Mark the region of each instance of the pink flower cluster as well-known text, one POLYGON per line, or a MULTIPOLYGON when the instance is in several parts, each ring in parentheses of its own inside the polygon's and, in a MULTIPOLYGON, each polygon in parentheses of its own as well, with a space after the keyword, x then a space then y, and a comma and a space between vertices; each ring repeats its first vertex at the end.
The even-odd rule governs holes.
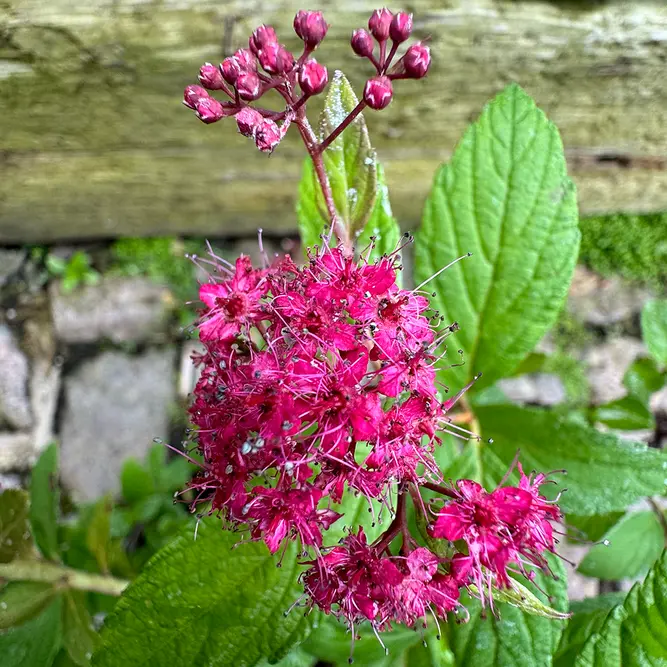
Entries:
POLYGON ((311 604, 346 618, 351 625, 365 619, 381 630, 395 620, 410 625, 430 611, 440 616, 458 606, 459 588, 475 584, 478 596, 488 596, 491 586, 509 586, 508 571, 530 564, 546 568, 543 552, 555 549, 550 522, 560 518, 559 510, 538 493, 545 476, 522 477, 519 487, 504 487, 490 493, 471 480, 459 480, 455 487, 445 486, 433 456, 441 432, 460 432, 447 415, 462 392, 444 402, 435 376, 444 341, 453 329, 431 312, 427 297, 419 291, 402 289, 397 285, 398 253, 367 262, 372 246, 359 260, 341 247, 312 250, 305 266, 296 266, 288 256, 257 269, 242 255, 233 266, 215 256, 218 273, 199 290, 204 307, 197 327, 207 352, 197 360, 203 366, 190 412, 205 465, 194 485, 200 501, 207 500, 232 525, 245 526, 274 553, 293 538, 316 553, 302 579, 311 604), (323 533, 341 517, 339 504, 347 494, 360 494, 394 513, 392 492, 399 492, 394 522, 374 543, 368 545, 363 529, 348 533, 335 548, 323 546, 323 533), (429 526, 430 536, 448 545, 448 557, 435 555, 410 536, 405 515, 408 495, 429 526), (445 495, 446 503, 435 515, 421 500, 420 487, 445 495), (397 537, 402 536, 400 556, 389 549, 397 537))
MULTIPOLYGON (((241 134, 253 140, 260 151, 271 153, 284 137, 292 122, 296 122, 303 135, 310 132, 305 127, 305 106, 309 98, 322 92, 328 83, 328 69, 310 56, 326 36, 329 27, 320 12, 300 10, 295 16, 293 26, 297 35, 304 43, 303 51, 298 58, 281 44, 273 27, 263 25, 254 30, 249 39, 248 48, 239 49, 217 66, 207 62, 200 68, 199 79, 200 85, 186 86, 183 103, 203 122, 209 125, 227 116, 234 116, 241 134), (279 94, 287 105, 281 112, 250 105, 272 90, 279 94), (220 91, 230 99, 221 102, 208 91, 220 91)), ((400 44, 408 39, 412 31, 412 16, 404 13, 393 14, 387 9, 375 11, 369 21, 370 34, 364 30, 356 30, 351 41, 353 51, 371 60, 379 75, 367 81, 364 91, 364 103, 375 110, 385 108, 391 101, 393 94, 392 81, 396 79, 423 78, 430 67, 430 50, 421 43, 413 44, 397 62, 390 68, 400 44), (378 41, 379 51, 375 57, 373 37, 378 41), (392 47, 387 54, 387 42, 392 39, 392 47)))

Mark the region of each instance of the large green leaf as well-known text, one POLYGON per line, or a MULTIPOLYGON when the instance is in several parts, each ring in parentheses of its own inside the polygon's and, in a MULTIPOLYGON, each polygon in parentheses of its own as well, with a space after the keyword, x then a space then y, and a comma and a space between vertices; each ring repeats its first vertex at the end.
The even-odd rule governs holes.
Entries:
POLYGON ((481 387, 511 373, 557 319, 567 292, 577 258, 579 238, 575 189, 567 176, 562 144, 557 130, 519 87, 513 84, 496 97, 484 110, 478 121, 467 130, 450 163, 440 168, 425 207, 422 224, 416 240, 416 272, 418 284, 426 280, 455 259, 471 251, 473 255, 438 275, 429 285, 436 293, 433 304, 448 322, 459 321, 460 328, 449 348, 464 351, 465 365, 448 371, 446 383, 460 386, 482 371, 481 387))
POLYGON ((33 540, 30 532, 28 498, 26 493, 17 489, 8 489, 0 493, 0 563, 6 563, 18 558, 29 555, 33 550, 33 540))
POLYGON ((217 667, 248 667, 256 665, 264 658, 274 662, 306 636, 318 614, 307 617, 298 609, 284 615, 301 593, 297 580, 300 569, 294 543, 287 550, 280 568, 263 543, 238 544, 239 535, 222 530, 219 520, 212 519, 201 522, 195 541, 192 526, 156 555, 146 566, 136 581, 125 591, 102 631, 103 646, 95 653, 93 664, 99 667, 161 667, 213 665, 217 667))
MULTIPOLYGON (((449 646, 454 655, 454 665, 464 667, 547 667, 551 664, 551 658, 558 645, 565 622, 538 616, 530 615, 513 606, 503 603, 495 604, 495 614, 487 610, 484 615, 477 601, 465 601, 470 613, 470 622, 458 624, 452 621, 446 624, 449 646)), ((566 572, 558 559, 550 558, 550 564, 557 578, 547 577, 538 572, 535 583, 551 598, 547 603, 562 612, 567 611, 567 593, 566 572)), ((547 604, 546 596, 524 578, 521 582, 531 590, 547 604)))
POLYGON ((58 452, 56 444, 51 444, 41 455, 32 471, 30 486, 30 517, 34 538, 41 552, 47 558, 56 560, 59 556, 59 549, 57 533, 57 526, 59 503, 58 470, 58 452))
POLYGON ((492 486, 499 481, 498 472, 508 468, 519 449, 521 462, 527 472, 533 469, 542 472, 565 469, 567 474, 555 477, 559 484, 542 486, 544 494, 552 497, 563 487, 568 487, 559 504, 564 512, 582 515, 602 514, 614 511, 622 511, 631 503, 644 496, 664 493, 666 488, 667 470, 667 453, 642 444, 622 440, 611 434, 604 434, 588 426, 566 420, 549 411, 511 406, 479 406, 477 412, 484 437, 493 439, 493 443, 475 444, 482 451, 477 460, 482 469, 481 477, 487 486, 492 486))
POLYGON ((667 300, 659 300, 655 299, 647 302, 644 307, 641 314, 641 320, 642 336, 651 354, 657 362, 663 366, 667 366, 667 300))
POLYGON ((574 663, 575 667, 664 667, 667 663, 667 550, 649 573, 642 584, 636 584, 628 595, 624 603, 612 609, 600 629, 590 637, 574 663))
POLYGON ((40 615, 25 623, 0 634, 0 664, 4 667, 50 667, 60 646, 61 640, 61 600, 58 596, 40 615))
POLYGON ((606 533, 604 543, 594 545, 578 566, 578 571, 585 575, 607 580, 618 580, 626 578, 634 578, 644 575, 659 557, 665 545, 665 536, 662 525, 653 511, 643 511, 627 515, 606 533))
POLYGON ((618 604, 622 604, 624 594, 619 592, 607 594, 572 603, 571 608, 573 615, 568 622, 561 638, 560 643, 553 661, 554 667, 572 667, 577 656, 588 639, 592 634, 600 630, 610 610, 618 604))

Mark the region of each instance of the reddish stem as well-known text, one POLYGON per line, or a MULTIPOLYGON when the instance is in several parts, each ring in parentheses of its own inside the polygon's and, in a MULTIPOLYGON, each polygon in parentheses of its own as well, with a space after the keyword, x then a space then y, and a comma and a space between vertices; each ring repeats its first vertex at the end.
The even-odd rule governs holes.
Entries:
POLYGON ((399 44, 397 43, 393 43, 392 47, 388 56, 386 60, 383 65, 382 73, 385 73, 392 61, 397 51, 399 44))
POLYGON ((409 531, 406 518, 406 499, 407 495, 405 491, 400 491, 398 496, 396 512, 395 518, 377 543, 374 545, 378 552, 381 553, 388 548, 395 537, 400 533, 403 535, 404 545, 409 537, 409 531))
POLYGON ((366 102, 362 99, 357 105, 331 134, 322 141, 316 148, 318 153, 323 153, 328 148, 331 143, 337 139, 340 135, 355 119, 363 110, 366 106, 366 102))
POLYGON ((457 496, 456 492, 452 489, 441 485, 428 482, 425 482, 420 485, 425 488, 445 496, 452 498, 456 498, 457 496))

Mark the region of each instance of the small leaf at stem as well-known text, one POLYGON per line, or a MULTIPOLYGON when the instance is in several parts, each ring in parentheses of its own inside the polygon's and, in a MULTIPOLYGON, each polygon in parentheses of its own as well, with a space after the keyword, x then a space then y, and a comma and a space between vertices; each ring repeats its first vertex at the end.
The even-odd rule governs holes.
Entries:
POLYGON ((33 534, 38 547, 45 558, 55 560, 59 558, 59 549, 57 531, 57 526, 60 496, 58 482, 58 453, 56 444, 51 444, 41 455, 32 471, 30 486, 30 518, 33 534))
POLYGON ((25 492, 15 489, 8 489, 0 494, 0 563, 7 563, 15 559, 28 555, 33 549, 33 541, 30 531, 28 501, 28 497, 25 492))
POLYGON ((55 587, 51 584, 25 581, 27 582, 9 582, 0 591, 0 630, 5 630, 13 626, 21 625, 38 615, 51 603, 57 592, 55 587))
POLYGON ((644 307, 641 314, 641 320, 642 336, 653 358, 663 367, 667 366, 667 299, 658 300, 658 298, 647 302, 644 307))

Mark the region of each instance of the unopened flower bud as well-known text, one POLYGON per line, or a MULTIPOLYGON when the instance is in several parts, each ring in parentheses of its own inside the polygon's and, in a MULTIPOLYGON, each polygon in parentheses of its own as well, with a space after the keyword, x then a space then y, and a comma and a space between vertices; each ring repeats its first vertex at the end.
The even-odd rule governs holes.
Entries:
POLYGON ((317 11, 313 11, 299 10, 294 19, 294 29, 299 38, 303 40, 307 47, 314 50, 323 40, 328 30, 328 26, 321 12, 317 11))
POLYGON ((259 150, 263 152, 271 153, 280 142, 282 138, 281 130, 275 122, 269 119, 263 119, 262 123, 256 128, 255 137, 255 142, 259 150))
POLYGON ((261 113, 249 107, 245 107, 235 115, 237 124, 240 133, 247 137, 254 137, 258 128, 262 123, 264 119, 261 113))
POLYGON ((368 25, 371 34, 380 42, 386 41, 388 39, 390 31, 390 27, 393 17, 393 13, 386 8, 382 8, 374 11, 369 20, 368 25))
POLYGON ((310 59, 302 67, 299 74, 299 83, 303 92, 309 95, 316 95, 322 92, 328 83, 328 75, 327 68, 323 65, 319 63, 314 59, 310 59))
POLYGON ((236 58, 232 56, 224 59, 220 66, 221 75, 227 83, 234 85, 237 79, 243 70, 241 68, 236 58))
POLYGON ((372 55, 374 47, 374 41, 370 34, 364 29, 357 29, 352 33, 351 44, 352 48, 356 55, 363 57, 369 57, 372 55))
POLYGON ((430 51, 429 47, 419 43, 410 46, 401 60, 405 72, 408 77, 417 79, 425 76, 429 68, 431 60, 430 51))
POLYGON ((277 43, 277 36, 273 27, 264 25, 262 25, 254 30, 249 40, 249 49, 256 55, 270 43, 277 43))
POLYGON ((206 63, 200 68, 200 72, 198 78, 202 86, 210 90, 218 90, 224 87, 224 81, 220 69, 210 63, 206 63))
POLYGON ((195 109, 197 117, 203 122, 207 124, 213 123, 221 119, 225 115, 225 110, 222 104, 216 99, 209 97, 201 97, 195 104, 195 109))
POLYGON ((200 99, 209 97, 208 92, 202 87, 198 85, 190 85, 185 88, 183 101, 184 105, 192 109, 196 109, 196 104, 200 99))
POLYGON ((411 35, 413 27, 412 15, 404 12, 398 12, 393 18, 390 25, 389 35, 395 43, 401 43, 407 40, 411 35))
POLYGON ((258 58, 263 69, 270 74, 283 74, 291 71, 294 66, 294 58, 292 53, 279 44, 274 42, 266 45, 258 54, 258 58))
POLYGON ((242 71, 247 72, 256 71, 257 67, 257 61, 254 54, 248 49, 238 49, 233 56, 242 71))
POLYGON ((392 100, 393 90, 391 80, 385 76, 378 76, 368 80, 365 86, 363 98, 367 105, 372 109, 379 110, 386 108, 392 100))
POLYGON ((261 83, 258 75, 252 72, 243 72, 238 77, 236 81, 236 88, 242 100, 253 101, 260 97, 261 93, 261 83))

